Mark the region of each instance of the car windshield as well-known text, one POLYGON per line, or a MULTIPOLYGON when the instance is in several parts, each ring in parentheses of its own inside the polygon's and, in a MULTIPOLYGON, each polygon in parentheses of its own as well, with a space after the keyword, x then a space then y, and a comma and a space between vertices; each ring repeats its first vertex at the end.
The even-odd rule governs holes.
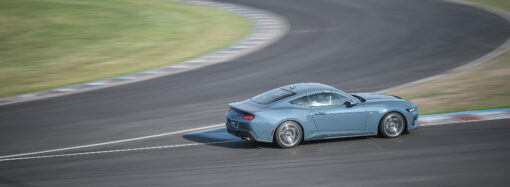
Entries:
POLYGON ((266 92, 252 98, 252 102, 253 101, 260 104, 269 104, 282 99, 290 96, 294 94, 295 93, 279 88, 266 92))

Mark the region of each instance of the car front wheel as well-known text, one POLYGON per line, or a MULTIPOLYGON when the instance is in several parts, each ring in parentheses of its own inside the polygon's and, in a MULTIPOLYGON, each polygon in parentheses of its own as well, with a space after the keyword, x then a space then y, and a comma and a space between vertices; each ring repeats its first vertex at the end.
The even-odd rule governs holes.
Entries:
POLYGON ((292 148, 296 146, 301 142, 303 133, 301 128, 299 124, 293 121, 286 121, 281 124, 277 129, 275 134, 275 138, 277 145, 283 148, 292 148))
POLYGON ((404 117, 399 113, 395 112, 391 112, 387 114, 381 119, 379 126, 380 133, 385 137, 391 138, 399 136, 403 131, 405 127, 405 122, 404 117))

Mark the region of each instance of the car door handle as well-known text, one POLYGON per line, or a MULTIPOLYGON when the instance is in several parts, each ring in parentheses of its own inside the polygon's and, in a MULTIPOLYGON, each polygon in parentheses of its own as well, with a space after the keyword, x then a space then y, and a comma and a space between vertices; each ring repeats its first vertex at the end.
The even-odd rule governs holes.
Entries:
POLYGON ((315 115, 326 115, 326 113, 324 112, 316 112, 315 115))

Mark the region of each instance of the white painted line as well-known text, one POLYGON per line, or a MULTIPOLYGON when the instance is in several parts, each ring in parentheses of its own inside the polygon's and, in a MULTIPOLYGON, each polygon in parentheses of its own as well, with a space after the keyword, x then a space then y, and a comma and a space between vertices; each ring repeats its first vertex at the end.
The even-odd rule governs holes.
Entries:
POLYGON ((147 71, 141 73, 151 74, 155 74, 164 73, 162 71, 156 70, 151 70, 147 71))
POLYGON ((241 45, 231 48, 234 49, 243 49, 250 48, 250 46, 246 45, 245 46, 241 45))
POLYGON ((244 141, 246 140, 231 140, 229 141, 222 141, 203 143, 196 143, 180 144, 170 145, 158 146, 146 147, 134 148, 118 149, 112 150, 96 151, 84 152, 72 153, 64 154, 46 155, 40 156, 22 157, 10 158, 0 159, 0 162, 10 161, 21 160, 37 159, 46 158, 67 157, 71 156, 88 155, 99 154, 112 153, 121 152, 136 151, 151 150, 164 149, 171 148, 186 147, 190 146, 207 145, 217 144, 228 143, 244 141))
MULTIPOLYGON (((98 151, 80 152, 63 154, 45 155, 40 156, 20 157, 17 156, 24 156, 36 154, 52 152, 75 149, 87 147, 91 147, 110 144, 138 140, 157 137, 188 132, 193 131, 199 131, 195 133, 203 133, 205 129, 211 130, 215 130, 220 129, 219 127, 225 124, 218 124, 214 125, 196 128, 153 135, 136 138, 114 141, 88 145, 73 147, 51 150, 29 153, 20 154, 16 155, 9 155, 0 157, 0 162, 35 159, 64 157, 85 155, 89 155, 122 152, 139 151, 152 150, 174 148, 194 146, 219 144, 228 143, 239 142, 243 142, 246 140, 233 140, 221 141, 202 143, 195 143, 179 144, 158 146, 144 147, 134 148, 118 149, 98 151)), ((445 123, 427 124, 423 125, 419 125, 420 127, 433 126, 462 123, 482 121, 488 121, 492 120, 505 119, 507 118, 490 119, 481 120, 463 121, 445 123)))
POLYGON ((103 85, 106 83, 103 81, 98 81, 96 82, 86 83, 83 85, 87 85, 96 86, 103 85))
POLYGON ((128 80, 133 79, 136 77, 130 76, 124 76, 120 77, 117 77, 113 79, 117 79, 128 80))
POLYGON ((34 97, 38 95, 34 93, 29 93, 31 94, 24 94, 19 96, 19 97, 24 98, 34 97))
POLYGON ((52 91, 65 92, 74 91, 77 89, 67 88, 61 88, 59 89, 55 89, 52 91))
POLYGON ((253 40, 266 40, 270 38, 267 37, 253 37, 249 39, 253 40))
POLYGON ((190 63, 206 63, 209 61, 202 59, 194 59, 196 60, 187 61, 190 63))
POLYGON ((188 68, 188 66, 184 65, 172 65, 174 66, 170 66, 170 68, 174 68, 179 69, 188 68))
POLYGON ((224 126, 226 124, 216 124, 218 125, 213 125, 195 128, 182 130, 178 131, 169 132, 158 134, 127 139, 111 141, 99 143, 84 145, 71 147, 55 149, 41 151, 16 154, 10 155, 0 156, 0 159, 10 158, 15 157, 33 155, 45 153, 55 152, 62 151, 78 149, 83 148, 94 147, 113 144, 122 143, 153 138, 171 135, 177 134, 194 131, 224 126))

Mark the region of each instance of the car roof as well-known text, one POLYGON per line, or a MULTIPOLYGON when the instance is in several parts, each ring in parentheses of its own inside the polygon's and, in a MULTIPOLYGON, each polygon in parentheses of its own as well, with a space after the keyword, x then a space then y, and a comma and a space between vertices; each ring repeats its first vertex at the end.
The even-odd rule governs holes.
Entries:
POLYGON ((331 86, 319 83, 297 83, 295 84, 287 85, 280 88, 290 91, 291 91, 297 94, 306 93, 317 91, 339 91, 339 90, 331 86))

